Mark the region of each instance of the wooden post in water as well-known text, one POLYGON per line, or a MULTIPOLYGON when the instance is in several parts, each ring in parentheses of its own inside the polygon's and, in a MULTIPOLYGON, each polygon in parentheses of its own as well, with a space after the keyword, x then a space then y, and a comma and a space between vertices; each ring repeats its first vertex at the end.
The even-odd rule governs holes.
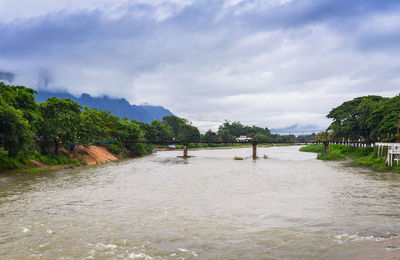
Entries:
POLYGON ((326 130, 325 133, 325 137, 323 141, 324 147, 324 152, 327 153, 329 152, 329 137, 328 130, 326 130))
POLYGON ((257 144, 255 140, 253 140, 252 145, 253 149, 253 153, 252 157, 254 161, 255 160, 257 159, 257 144))
POLYGON ((183 158, 186 159, 188 158, 188 146, 186 142, 185 141, 183 148, 183 158))
POLYGON ((328 142, 327 140, 323 142, 324 146, 324 152, 327 153, 329 152, 329 140, 328 142))

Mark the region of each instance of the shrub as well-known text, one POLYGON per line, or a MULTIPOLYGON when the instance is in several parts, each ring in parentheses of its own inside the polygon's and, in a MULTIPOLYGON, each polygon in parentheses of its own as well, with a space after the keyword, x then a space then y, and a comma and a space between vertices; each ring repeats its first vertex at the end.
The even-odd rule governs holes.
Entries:
POLYGON ((130 145, 128 148, 132 155, 136 156, 146 154, 148 154, 152 152, 152 145, 148 144, 137 143, 130 145))
POLYGON ((31 158, 44 164, 49 165, 71 164, 75 164, 79 165, 79 164, 78 160, 66 157, 61 155, 51 154, 41 155, 40 153, 36 152, 35 151, 31 157, 31 158))
POLYGON ((29 160, 26 154, 22 152, 19 152, 16 157, 10 157, 8 156, 8 152, 2 149, 0 151, 0 169, 7 170, 20 168, 24 166, 29 164, 29 160))
POLYGON ((113 154, 120 155, 123 153, 123 146, 116 144, 112 144, 105 146, 107 150, 113 154))
POLYGON ((324 145, 322 144, 311 144, 307 146, 305 146, 300 148, 299 150, 303 152, 307 152, 322 153, 324 150, 324 145))
POLYGON ((20 162, 18 162, 18 160, 14 158, 11 158, 7 156, 0 155, 0 169, 5 170, 20 168, 22 166, 20 162))

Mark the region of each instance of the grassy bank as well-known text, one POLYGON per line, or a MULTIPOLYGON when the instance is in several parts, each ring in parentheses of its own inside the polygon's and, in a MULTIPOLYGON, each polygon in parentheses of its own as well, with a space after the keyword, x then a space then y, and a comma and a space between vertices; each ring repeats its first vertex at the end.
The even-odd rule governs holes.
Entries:
POLYGON ((63 168, 67 167, 78 166, 82 164, 79 160, 67 157, 63 155, 47 154, 41 154, 37 151, 27 154, 20 153, 15 157, 9 157, 6 151, 0 149, 0 171, 6 173, 34 173, 45 172, 53 170, 59 168, 63 168))
POLYGON ((64 147, 60 148, 59 154, 49 153, 42 153, 38 150, 29 151, 24 153, 20 152, 17 156, 11 157, 8 156, 8 152, 1 148, 0 149, 0 173, 38 173, 90 164, 96 164, 119 159, 139 156, 152 153, 152 146, 148 144, 134 144, 126 146, 119 142, 114 144, 104 145, 93 145, 77 146, 74 150, 65 149, 64 147), (114 159, 110 159, 109 156, 114 157, 114 159))
POLYGON ((400 167, 395 165, 395 161, 393 168, 391 168, 385 165, 386 156, 382 157, 377 157, 377 147, 356 147, 341 145, 329 144, 329 153, 324 153, 324 144, 310 144, 310 145, 300 148, 300 151, 305 152, 309 152, 318 153, 317 159, 324 160, 332 160, 337 161, 344 160, 348 158, 352 159, 352 164, 359 166, 365 166, 380 170, 400 172, 400 167))

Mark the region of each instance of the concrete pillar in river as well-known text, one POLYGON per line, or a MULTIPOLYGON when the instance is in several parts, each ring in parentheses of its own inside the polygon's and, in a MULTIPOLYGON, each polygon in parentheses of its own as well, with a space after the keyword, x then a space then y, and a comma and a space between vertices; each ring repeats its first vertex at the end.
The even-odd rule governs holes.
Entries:
POLYGON ((188 145, 185 143, 183 147, 183 158, 188 158, 188 145))
POLYGON ((256 148, 257 144, 256 141, 253 141, 252 143, 253 151, 253 155, 252 156, 253 160, 257 159, 257 146, 256 148))

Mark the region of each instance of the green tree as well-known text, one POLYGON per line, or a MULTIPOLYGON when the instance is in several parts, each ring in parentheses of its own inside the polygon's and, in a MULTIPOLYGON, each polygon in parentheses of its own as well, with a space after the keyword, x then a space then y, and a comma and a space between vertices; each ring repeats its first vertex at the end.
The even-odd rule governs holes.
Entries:
POLYGON ((39 104, 40 111, 43 118, 43 123, 40 129, 40 133, 48 140, 53 140, 55 144, 55 153, 57 153, 59 148, 59 139, 65 145, 76 143, 77 139, 77 134, 79 126, 80 120, 81 106, 77 103, 69 99, 59 99, 55 97, 47 98, 47 101, 39 104))
POLYGON ((140 123, 140 128, 143 132, 144 139, 145 139, 144 141, 154 142, 158 142, 158 140, 157 133, 155 127, 150 124, 142 123, 140 123))
POLYGON ((14 108, 14 107, 7 104, 0 95, 0 146, 4 147, 8 152, 9 157, 14 157, 21 151, 26 151, 29 146, 33 141, 33 134, 30 128, 29 122, 23 117, 23 112, 14 108))
POLYGON ((164 122, 170 126, 173 133, 173 139, 174 137, 177 141, 179 137, 182 136, 183 126, 187 124, 188 124, 188 120, 174 116, 166 116, 164 117, 163 118, 163 122, 164 122))
POLYGON ((360 139, 367 138, 373 130, 371 126, 371 123, 368 119, 371 114, 377 105, 382 99, 382 97, 376 96, 365 96, 356 98, 350 101, 345 102, 341 105, 331 110, 327 117, 333 119, 333 121, 329 127, 329 129, 333 131, 332 136, 334 140, 340 140, 344 139, 346 140, 357 141, 360 139))
POLYGON ((135 141, 139 139, 141 135, 141 132, 139 124, 134 121, 128 120, 129 119, 124 119, 120 121, 121 135, 122 139, 131 141, 135 141))
POLYGON ((35 90, 22 86, 15 86, 7 85, 0 81, 0 95, 5 103, 9 105, 22 112, 23 116, 29 123, 31 131, 35 134, 38 127, 42 123, 42 118, 40 113, 39 108, 35 100, 34 94, 38 94, 35 90))
MULTIPOLYGON (((221 126, 219 126, 218 132, 220 136, 222 135, 222 131, 228 131, 230 135, 231 135, 234 137, 238 137, 241 135, 245 135, 248 133, 249 127, 245 128, 245 126, 241 124, 242 123, 236 121, 231 123, 230 121, 226 120, 225 121, 221 126)), ((227 134, 223 134, 225 135, 227 134)), ((228 136, 224 136, 226 137, 228 136)))
POLYGON ((199 130, 195 127, 190 124, 188 120, 174 116, 167 116, 163 118, 163 122, 164 122, 169 125, 173 133, 173 137, 177 141, 199 142, 201 138, 199 130))
POLYGON ((268 142, 272 141, 272 138, 271 138, 266 135, 262 133, 257 133, 253 135, 252 140, 254 140, 258 142, 268 142))
POLYGON ((377 108, 375 113, 373 113, 373 116, 379 115, 378 118, 380 117, 381 119, 378 126, 378 134, 383 140, 390 141, 395 141, 396 132, 397 132, 398 123, 400 119, 400 95, 386 100, 377 108))
POLYGON ((202 140, 202 141, 207 142, 216 142, 218 141, 218 137, 217 134, 210 129, 203 135, 202 140))
POLYGON ((95 108, 89 108, 85 106, 84 109, 80 115, 80 121, 78 131, 78 138, 80 143, 87 144, 92 142, 96 140, 113 140, 123 138, 125 137, 122 135, 130 135, 126 132, 130 129, 125 129, 130 127, 127 122, 121 122, 117 116, 112 115, 110 111, 106 111, 98 110, 95 108))
POLYGON ((201 138, 200 132, 197 127, 187 124, 182 127, 182 132, 180 138, 180 140, 183 140, 189 142, 200 142, 201 138))
MULTIPOLYGON (((153 132, 155 139, 159 142, 168 142, 172 141, 174 134, 172 130, 170 125, 164 122, 161 122, 157 120, 154 120, 151 125, 152 129, 153 127, 153 132)), ((156 140, 151 140, 154 141, 156 140)))
POLYGON ((96 109, 92 109, 85 106, 83 110, 80 115, 80 121, 78 131, 78 139, 80 143, 84 144, 88 144, 96 140, 102 140, 107 138, 107 129, 103 128, 101 123, 102 119, 100 112, 96 109))
POLYGON ((363 98, 357 108, 357 123, 358 121, 360 139, 362 139, 365 141, 373 141, 377 137, 373 134, 373 130, 377 128, 379 123, 379 122, 369 120, 373 111, 375 111, 381 102, 382 98, 374 96, 370 96, 367 98, 363 98))
POLYGON ((224 130, 219 130, 218 133, 219 140, 226 142, 231 142, 235 141, 235 136, 231 135, 229 131, 230 130, 222 129, 224 130))

